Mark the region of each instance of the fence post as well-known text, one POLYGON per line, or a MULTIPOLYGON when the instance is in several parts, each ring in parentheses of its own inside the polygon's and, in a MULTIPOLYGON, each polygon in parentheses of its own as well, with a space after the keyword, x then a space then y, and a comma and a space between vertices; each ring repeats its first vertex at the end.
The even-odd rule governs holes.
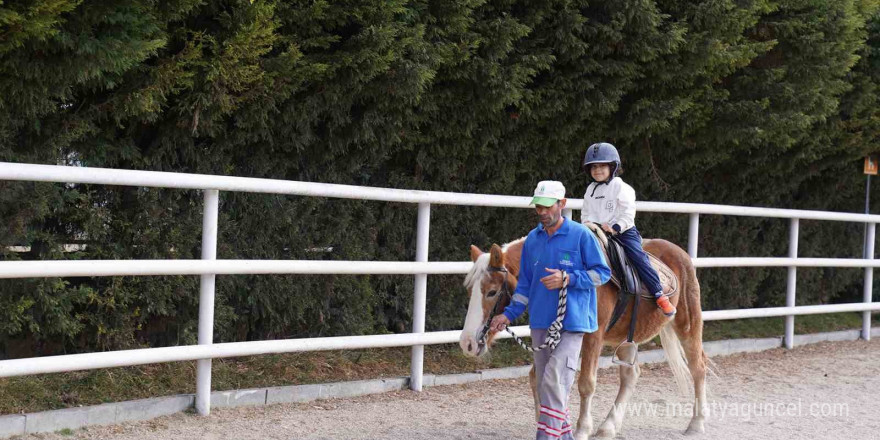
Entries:
POLYGON ((573 210, 569 208, 564 208, 562 214, 563 216, 569 220, 573 220, 573 210))
POLYGON ((689 217, 688 251, 688 253, 692 259, 697 258, 698 248, 699 215, 698 213, 691 213, 689 217))
MULTIPOLYGON (((869 223, 867 229, 867 233, 865 250, 865 254, 864 258, 870 260, 874 260, 875 240, 875 235, 876 223, 869 223)), ((873 267, 865 267, 864 280, 863 299, 866 304, 872 303, 873 267)), ((871 340, 871 311, 863 311, 863 321, 862 338, 865 340, 871 340)))
MULTIPOLYGON (((201 275, 199 305, 198 338, 198 345, 210 345, 213 341, 214 303, 215 295, 215 274, 201 275)), ((203 195, 204 205, 203 211, 202 260, 216 260, 219 190, 205 190, 203 195)), ((205 416, 209 415, 210 411, 211 381, 211 369, 212 361, 210 358, 197 360, 197 377, 195 404, 198 414, 205 416)))
MULTIPOLYGON (((425 321, 427 274, 423 273, 415 275, 413 314, 413 333, 425 333, 425 321)), ((422 202, 418 206, 418 218, 416 252, 416 262, 428 262, 430 218, 430 204, 422 202)), ((415 391, 422 391, 424 345, 417 345, 412 347, 410 388, 415 391)))
MULTIPOLYGON (((787 274, 787 284, 786 307, 795 307, 796 303, 796 276, 797 266, 789 266, 787 274)), ((799 229, 799 219, 793 217, 790 222, 789 241, 789 249, 788 258, 797 258, 799 229)), ((794 315, 789 315, 785 317, 785 335, 784 339, 786 348, 791 349, 794 345, 794 315)))

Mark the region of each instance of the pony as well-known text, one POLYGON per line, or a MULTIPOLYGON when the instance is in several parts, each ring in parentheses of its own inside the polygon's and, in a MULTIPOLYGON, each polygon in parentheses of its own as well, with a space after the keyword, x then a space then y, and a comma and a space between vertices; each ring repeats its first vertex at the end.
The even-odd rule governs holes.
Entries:
MULTIPOLYGON (((701 312, 700 288, 690 256, 677 245, 663 239, 647 239, 642 243, 645 250, 667 265, 677 279, 679 290, 669 298, 678 311, 672 318, 667 317, 652 303, 637 309, 637 325, 633 340, 637 344, 645 343, 659 334, 667 360, 679 389, 683 393, 689 393, 688 372, 693 380, 694 408, 686 433, 702 433, 708 410, 706 403, 706 375, 709 370, 709 360, 703 349, 702 338, 703 324, 701 312)), ((500 311, 509 304, 520 269, 520 260, 525 237, 500 246, 494 243, 488 254, 471 244, 470 256, 474 264, 466 276, 464 284, 470 294, 468 309, 460 339, 460 346, 466 356, 479 357, 488 352, 496 334, 492 332, 485 338, 482 333, 494 310, 500 311)), ((581 371, 577 382, 580 399, 580 413, 577 419, 574 439, 586 440, 592 432, 591 402, 596 388, 598 363, 603 345, 616 346, 626 340, 633 308, 630 304, 612 329, 606 330, 618 297, 618 288, 610 282, 596 288, 598 320, 598 331, 584 335, 581 353, 581 371)), ((633 391, 640 374, 638 363, 619 365, 620 387, 614 404, 596 432, 597 437, 610 438, 621 432, 625 406, 633 391)), ((540 409, 534 365, 529 375, 537 417, 540 409)), ((604 244, 607 239, 602 232, 592 228, 604 244)))

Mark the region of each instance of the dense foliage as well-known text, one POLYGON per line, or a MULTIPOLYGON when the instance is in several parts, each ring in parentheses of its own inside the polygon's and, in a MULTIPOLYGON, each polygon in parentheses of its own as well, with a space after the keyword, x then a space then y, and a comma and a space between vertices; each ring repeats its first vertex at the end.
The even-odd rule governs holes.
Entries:
MULTIPOLYGON (((635 187, 640 200, 712 203, 861 212, 864 196, 863 155, 880 150, 880 18, 877 0, 604 0, 358 0, 265 1, 261 0, 3 0, 0 9, 0 161, 200 173, 474 193, 527 195, 538 179, 564 180, 572 197, 580 197, 588 182, 578 167, 586 145, 600 139, 616 143, 624 156, 625 179, 635 187)), ((0 187, 0 255, 4 259, 141 259, 200 258, 201 198, 197 191, 78 185, 1 182, 0 187)), ((194 343, 197 331, 198 277, 122 277, 6 280, 0 282, 0 350, 8 355, 194 343)), ((218 258, 386 260, 414 260, 416 209, 414 205, 222 192, 218 258)), ((216 339, 222 341, 408 330, 411 320, 412 276, 219 276, 217 282, 216 339)), ((528 210, 435 206, 432 210, 431 261, 464 261, 470 243, 486 246, 523 236, 535 222, 528 210)), ((787 220, 702 216, 700 256, 787 255, 787 220)), ((705 309, 784 304, 784 269, 701 269, 705 309)), ((860 257, 863 225, 802 221, 799 255, 860 257)), ((804 269, 799 271, 799 303, 854 301, 861 293, 860 270, 804 269)), ((460 275, 429 277, 429 329, 460 327, 466 303, 460 275)), ((638 221, 644 236, 667 238, 685 247, 687 216, 641 213, 638 221)))

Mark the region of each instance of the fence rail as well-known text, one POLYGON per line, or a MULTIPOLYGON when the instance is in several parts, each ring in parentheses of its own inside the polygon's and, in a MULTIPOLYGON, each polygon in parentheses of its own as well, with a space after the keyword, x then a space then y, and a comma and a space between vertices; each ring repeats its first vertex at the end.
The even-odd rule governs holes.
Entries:
MULTIPOLYGON (((174 260, 96 260, 16 261, 0 262, 0 279, 44 277, 129 276, 188 275, 299 274, 374 275, 462 274, 467 273, 473 263, 467 262, 356 261, 332 260, 202 260, 178 259, 174 260)), ((873 268, 880 267, 880 260, 861 259, 807 258, 697 258, 692 261, 697 268, 749 267, 806 267, 873 268)))
POLYGON ((105 260, 45 261, 18 261, 0 262, 0 278, 59 277, 178 275, 207 275, 211 274, 224 275, 247 274, 337 274, 354 275, 375 274, 379 275, 456 274, 465 274, 473 264, 469 262, 425 262, 389 261, 302 260, 182 260, 105 260))
MULTIPOLYGON (((423 345, 457 342, 461 331, 424 332, 427 274, 464 274, 472 267, 470 262, 428 262, 430 206, 434 204, 492 207, 527 208, 530 198, 524 197, 407 190, 239 177, 10 163, 0 162, 0 180, 194 189, 204 191, 204 212, 201 260, 148 260, 8 261, 0 262, 0 278, 110 276, 200 275, 199 345, 105 352, 0 361, 0 377, 106 368, 166 362, 198 360, 196 406, 200 414, 207 415, 210 411, 211 359, 272 353, 384 347, 412 346, 411 388, 421 390, 423 345), (214 281, 216 276, 232 274, 406 274, 415 276, 413 332, 408 334, 352 336, 213 344, 214 281), (416 261, 216 260, 217 222, 219 191, 249 192, 411 203, 418 205, 416 261)), ((689 214, 688 252, 698 268, 741 267, 785 267, 789 270, 785 307, 707 311, 702 313, 704 321, 717 320, 785 316, 785 346, 793 347, 795 315, 863 311, 863 339, 870 339, 870 312, 880 310, 880 303, 872 303, 873 268, 880 267, 880 260, 873 259, 876 222, 880 222, 880 215, 699 204, 648 202, 636 202, 639 211, 689 214), (697 258, 700 214, 790 218, 789 257, 770 258, 754 257, 697 258), (866 223, 866 251, 863 259, 797 258, 799 219, 866 223), (864 268, 863 303, 796 306, 796 267, 837 267, 864 268)), ((569 199, 565 215, 571 219, 572 209, 581 209, 582 199, 569 199)), ((528 336, 528 327, 513 327, 518 336, 528 336)))

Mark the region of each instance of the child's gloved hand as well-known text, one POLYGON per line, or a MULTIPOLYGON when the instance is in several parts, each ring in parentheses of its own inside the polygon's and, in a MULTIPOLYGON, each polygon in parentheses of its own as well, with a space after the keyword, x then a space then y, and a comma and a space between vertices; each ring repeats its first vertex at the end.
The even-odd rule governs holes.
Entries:
POLYGON ((601 225, 601 226, 604 231, 612 235, 616 235, 617 233, 609 224, 605 223, 601 225))

